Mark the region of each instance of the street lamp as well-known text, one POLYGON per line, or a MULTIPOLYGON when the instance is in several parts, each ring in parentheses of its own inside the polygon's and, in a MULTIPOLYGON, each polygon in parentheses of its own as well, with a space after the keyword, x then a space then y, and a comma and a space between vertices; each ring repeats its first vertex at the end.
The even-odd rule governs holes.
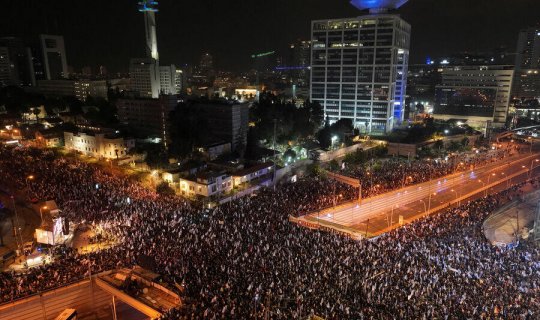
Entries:
POLYGON ((42 210, 46 210, 49 208, 46 206, 42 206, 44 207, 40 207, 40 212, 41 222, 41 226, 43 226, 43 214, 42 210))
POLYGON ((337 142, 338 138, 337 136, 332 136, 331 140, 332 146, 333 149, 334 147, 335 142, 337 142))
POLYGON ((394 208, 398 208, 400 206, 397 204, 393 205, 392 204, 391 214, 390 225, 392 226, 393 224, 393 220, 394 208))
MULTIPOLYGON (((479 180, 477 181, 483 184, 483 187, 485 187, 486 183, 481 180, 479 180)), ((484 196, 487 196, 487 190, 484 190, 484 196)))
POLYGON ((32 175, 28 175, 30 176, 27 176, 25 180, 26 180, 26 183, 27 189, 31 189, 29 187, 28 180, 33 180, 34 178, 34 176, 32 175))
POLYGON ((533 165, 536 162, 540 162, 540 160, 538 159, 533 159, 535 160, 531 160, 531 163, 528 176, 529 176, 530 179, 532 175, 533 165))
POLYGON ((456 190, 452 189, 451 188, 451 192, 454 192, 456 196, 456 199, 458 199, 458 194, 456 190))
POLYGON ((422 199, 420 199, 420 202, 422 202, 424 206, 424 214, 427 214, 427 207, 425 201, 422 199))
POLYGON ((490 182, 490 178, 493 176, 496 176, 495 172, 494 174, 493 172, 492 174, 488 176, 488 180, 487 182, 488 186, 490 182))
POLYGON ((436 193, 430 193, 428 200, 428 213, 431 209, 431 198, 432 196, 436 196, 436 193))

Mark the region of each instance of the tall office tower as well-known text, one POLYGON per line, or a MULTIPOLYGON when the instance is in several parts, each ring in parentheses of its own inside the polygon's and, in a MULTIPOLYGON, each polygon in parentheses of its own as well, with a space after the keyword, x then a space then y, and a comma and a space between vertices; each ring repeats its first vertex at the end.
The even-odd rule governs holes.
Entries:
POLYGON ((14 37, 4 37, 0 39, 0 47, 7 49, 7 57, 10 63, 10 84, 20 86, 35 86, 36 82, 32 60, 32 55, 29 47, 26 47, 22 39, 14 37))
POLYGON ((351 119, 354 126, 362 132, 380 134, 391 131, 395 125, 403 121, 403 111, 405 102, 406 84, 411 26, 397 15, 387 13, 391 9, 397 9, 408 0, 354 0, 350 2, 360 10, 369 9, 371 14, 353 18, 312 21, 311 68, 310 94, 311 100, 319 102, 323 107, 328 118, 333 122, 345 118, 351 119))
POLYGON ((144 13, 145 23, 146 45, 147 58, 137 58, 131 59, 130 66, 131 90, 137 92, 141 98, 158 98, 161 90, 160 79, 159 55, 157 49, 156 27, 155 14, 158 10, 156 1, 145 0, 138 3, 139 5, 139 12, 144 13))
POLYGON ((160 93, 168 95, 178 94, 181 92, 177 88, 177 70, 175 65, 168 66, 159 66, 160 72, 160 93))
POLYGON ((301 86, 309 86, 309 70, 311 54, 311 41, 298 40, 290 45, 290 61, 289 63, 291 72, 290 73, 292 79, 294 84, 301 86))
POLYGON ((129 69, 131 81, 131 90, 137 93, 142 98, 158 98, 160 91, 160 72, 158 64, 157 66, 157 61, 151 58, 133 58, 130 62, 130 67, 129 69))
POLYGON ((45 76, 47 80, 55 80, 69 77, 68 76, 68 71, 66 55, 63 36, 40 34, 40 47, 41 45, 45 76))
POLYGON ((12 73, 11 62, 9 56, 9 52, 7 47, 0 47, 0 87, 11 85, 12 77, 12 73))
POLYGON ((158 12, 157 6, 158 2, 154 1, 147 0, 139 2, 139 11, 144 13, 145 24, 146 42, 146 49, 147 57, 154 59, 157 61, 159 60, 159 56, 157 46, 156 26, 155 13, 158 12))
POLYGON ((513 97, 527 99, 540 98, 540 26, 525 29, 520 31, 518 39, 517 50, 515 65, 515 76, 513 92, 513 97))
POLYGON ((200 70, 204 72, 209 72, 213 71, 213 56, 208 53, 202 54, 199 66, 200 70))

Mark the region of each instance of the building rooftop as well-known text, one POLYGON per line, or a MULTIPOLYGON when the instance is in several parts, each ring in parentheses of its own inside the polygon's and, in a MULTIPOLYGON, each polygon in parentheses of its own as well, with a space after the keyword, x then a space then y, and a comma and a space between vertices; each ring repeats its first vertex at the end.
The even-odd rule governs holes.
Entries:
POLYGON ((233 176, 240 177, 242 177, 266 168, 272 167, 274 164, 271 162, 263 162, 265 163, 260 163, 250 167, 242 169, 233 173, 233 176))
POLYGON ((351 0, 351 4, 360 10, 364 10, 369 9, 371 13, 380 13, 385 12, 391 9, 397 9, 406 3, 409 0, 351 0))

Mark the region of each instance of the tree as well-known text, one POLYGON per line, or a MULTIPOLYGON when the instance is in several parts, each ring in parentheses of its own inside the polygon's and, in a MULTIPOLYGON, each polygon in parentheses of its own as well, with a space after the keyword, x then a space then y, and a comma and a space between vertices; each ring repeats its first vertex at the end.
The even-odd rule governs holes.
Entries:
POLYGON ((295 160, 297 155, 295 151, 291 149, 289 149, 285 151, 283 155, 283 160, 286 161, 293 161, 295 160))
POLYGON ((171 188, 167 182, 163 181, 156 186, 156 192, 161 195, 175 195, 175 191, 171 188))
POLYGON ((444 148, 444 143, 442 139, 440 139, 436 141, 435 142, 433 146, 433 150, 434 149, 438 151, 444 148))
POLYGON ((332 135, 330 127, 327 123, 317 134, 317 138, 319 142, 320 147, 323 149, 328 149, 331 145, 331 139, 332 135))

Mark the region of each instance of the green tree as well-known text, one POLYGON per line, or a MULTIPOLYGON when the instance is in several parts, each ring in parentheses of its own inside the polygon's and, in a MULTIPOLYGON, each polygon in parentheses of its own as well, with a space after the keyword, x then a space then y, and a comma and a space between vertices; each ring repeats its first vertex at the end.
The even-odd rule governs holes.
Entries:
POLYGON ((175 195, 175 191, 170 187, 168 183, 163 181, 156 186, 156 191, 158 194, 165 195, 175 195))

